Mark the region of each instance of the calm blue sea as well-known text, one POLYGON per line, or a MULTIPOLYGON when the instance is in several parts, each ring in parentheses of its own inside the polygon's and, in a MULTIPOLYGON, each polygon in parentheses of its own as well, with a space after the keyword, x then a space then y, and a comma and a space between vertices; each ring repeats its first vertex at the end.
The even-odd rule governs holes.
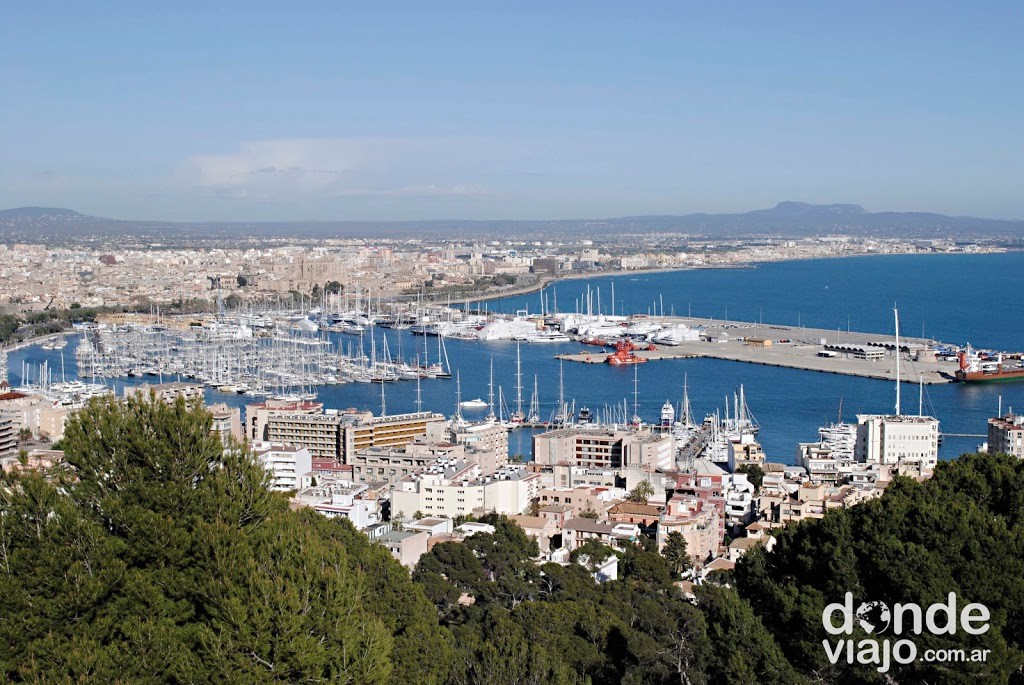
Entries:
MULTIPOLYGON (((556 288, 559 310, 573 310, 588 286, 601 289, 603 309, 609 309, 611 280, 615 282, 616 311, 645 312, 657 302, 678 313, 727 318, 845 329, 892 333, 892 304, 899 305, 902 331, 947 341, 1012 350, 1024 349, 1024 254, 887 256, 773 263, 749 269, 683 271, 560 282, 556 288)), ((656 421, 664 401, 679 402, 685 373, 688 378, 690 398, 698 417, 724 406, 727 398, 743 383, 750 408, 762 426, 760 439, 771 460, 792 463, 797 442, 816 440, 818 426, 837 418, 841 400, 844 414, 891 412, 896 395, 891 382, 716 360, 696 359, 652 362, 638 367, 641 416, 656 421)), ((925 387, 924 412, 939 417, 944 433, 984 434, 988 417, 995 414, 1000 394, 1005 405, 1024 408, 1024 383, 995 386, 938 385, 925 387)), ((463 399, 487 397, 488 367, 493 357, 496 381, 510 406, 514 401, 516 343, 448 340, 446 344, 452 368, 461 372, 463 399)), ((633 369, 598 365, 565 364, 564 375, 565 396, 596 411, 626 401, 632 410, 633 369)), ((553 354, 583 349, 578 343, 521 345, 525 400, 528 404, 535 374, 538 378, 543 417, 551 414, 557 402, 559 366, 553 354)), ((322 388, 321 399, 327 407, 381 409, 380 385, 349 384, 322 388)), ((422 382, 424 408, 452 414, 455 403, 455 381, 437 379, 422 382)), ((19 384, 23 360, 35 365, 48 358, 56 376, 60 373, 61 353, 33 347, 10 355, 10 382, 19 384)), ((415 382, 385 385, 388 413, 415 410, 415 382)), ((393 354, 400 349, 408 359, 422 353, 423 339, 398 331, 385 331, 393 354)), ((540 309, 540 295, 534 294, 489 302, 491 310, 540 309)), ((983 438, 946 438, 939 452, 944 459, 975 449, 983 438)), ((530 430, 512 433, 510 454, 531 454, 530 430)), ((904 412, 917 411, 918 388, 904 385, 904 412)), ((251 399, 208 391, 208 399, 242 406, 251 399)), ((76 371, 72 342, 63 352, 65 375, 71 379, 76 371)), ((428 351, 433 362, 437 353, 437 341, 431 337, 428 351)), ((355 342, 349 336, 334 336, 347 345, 355 342)), ((550 288, 547 303, 553 305, 555 289, 550 288)))

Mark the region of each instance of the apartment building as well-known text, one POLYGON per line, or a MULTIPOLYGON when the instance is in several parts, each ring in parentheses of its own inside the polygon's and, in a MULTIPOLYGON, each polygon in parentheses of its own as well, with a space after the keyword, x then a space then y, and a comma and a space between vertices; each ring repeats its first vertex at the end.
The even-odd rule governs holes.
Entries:
POLYGON ((430 412, 420 412, 382 416, 374 416, 369 412, 360 412, 349 411, 341 413, 343 435, 341 459, 348 464, 348 457, 359 450, 371 447, 401 447, 421 438, 426 442, 445 443, 445 417, 441 414, 430 412))
POLYGON ((480 466, 484 476, 508 465, 508 428, 501 424, 490 422, 473 424, 464 424, 454 423, 446 429, 446 441, 464 446, 467 451, 475 454, 474 459, 480 466))
POLYGON ((638 525, 626 523, 614 523, 586 518, 575 518, 565 522, 562 533, 563 549, 573 550, 592 540, 614 547, 619 547, 627 543, 633 542, 639 539, 641 533, 638 525))
POLYGON ((507 467, 487 476, 482 475, 479 468, 474 462, 440 463, 422 473, 409 476, 399 481, 392 492, 392 510, 409 516, 418 511, 428 516, 438 516, 452 518, 477 512, 494 512, 507 515, 523 513, 528 508, 538 489, 540 475, 530 473, 523 468, 507 467))
POLYGON ((553 466, 564 463, 589 469, 610 469, 637 468, 647 471, 672 469, 675 459, 675 445, 673 437, 668 433, 664 434, 645 429, 631 431, 612 429, 581 427, 556 430, 534 436, 534 460, 540 466, 553 466))
POLYGON ((1009 414, 1003 417, 989 418, 988 423, 988 449, 990 453, 1003 453, 1015 456, 1019 458, 1024 458, 1024 415, 1009 414))
POLYGON ((271 475, 271 489, 281 491, 297 491, 307 485, 303 478, 312 471, 312 457, 309 448, 286 444, 264 442, 253 445, 253 454, 271 475))
POLYGON ((365 485, 332 484, 331 485, 312 487, 302 493, 305 499, 315 499, 310 505, 314 510, 328 518, 343 518, 349 520, 357 530, 363 530, 382 522, 379 500, 368 498, 365 485))
POLYGON ((243 434, 240 409, 231 407, 223 403, 218 403, 208 407, 213 417, 211 432, 219 437, 225 446, 232 440, 242 441, 243 434))
POLYGON ((913 461, 919 464, 921 471, 930 473, 936 464, 938 457, 939 421, 933 417, 909 415, 858 415, 857 438, 855 453, 857 461, 866 463, 889 464, 900 464, 913 461))
POLYGON ((716 554, 723 539, 722 532, 723 528, 719 508, 691 494, 676 493, 668 500, 666 508, 659 521, 657 533, 657 541, 659 549, 663 547, 670 533, 679 532, 687 542, 687 550, 694 562, 699 564, 716 554))
POLYGON ((392 530, 377 538, 378 542, 388 548, 394 558, 408 568, 414 567, 421 556, 427 552, 430 536, 427 532, 400 531, 392 530))
POLYGON ((246 436, 249 441, 264 441, 269 439, 269 424, 272 418, 287 416, 317 415, 322 413, 323 409, 322 403, 305 401, 294 401, 269 399, 264 402, 247 406, 245 414, 246 436))
POLYGON ((627 493, 623 488, 593 487, 584 485, 571 488, 555 487, 549 486, 540 488, 537 493, 538 501, 541 506, 556 505, 563 505, 569 508, 572 516, 578 516, 584 512, 593 512, 603 517, 612 505, 624 498, 627 493))
POLYGON ((0 412, 6 413, 13 421, 15 433, 24 428, 31 430, 34 435, 46 437, 54 441, 62 439, 73 409, 65 406, 54 406, 52 401, 41 395, 23 393, 16 391, 8 391, 0 394, 0 412))
POLYGON ((16 457, 18 452, 18 440, 14 418, 9 414, 5 412, 0 412, 0 460, 12 458, 16 457))
POLYGON ((336 414, 294 413, 296 414, 273 414, 268 417, 265 433, 266 440, 279 443, 286 443, 306 448, 316 458, 330 458, 342 462, 341 418, 336 414))
POLYGON ((307 447, 316 458, 332 458, 343 464, 348 463, 356 452, 374 447, 400 448, 418 439, 444 443, 444 417, 440 414, 422 412, 378 417, 369 412, 350 410, 324 410, 322 403, 310 402, 269 400, 263 403, 247 407, 246 416, 247 434, 250 440, 265 440, 290 443, 307 447))
POLYGON ((352 469, 353 481, 362 483, 377 482, 393 483, 405 477, 419 472, 441 461, 457 461, 466 459, 466 452, 463 446, 445 443, 433 444, 414 442, 401 448, 383 447, 369 447, 357 450, 352 454, 348 464, 352 469))

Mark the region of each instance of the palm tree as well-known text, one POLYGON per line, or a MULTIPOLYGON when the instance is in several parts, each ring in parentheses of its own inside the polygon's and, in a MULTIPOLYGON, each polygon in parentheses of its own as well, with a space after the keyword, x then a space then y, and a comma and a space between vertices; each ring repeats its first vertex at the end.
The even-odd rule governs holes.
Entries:
POLYGON ((653 487, 649 480, 643 480, 635 486, 633 490, 627 495, 627 500, 634 503, 646 504, 655 492, 653 487))
POLYGON ((687 549, 686 539, 679 531, 673 531, 668 534, 664 547, 661 552, 675 575, 678 576, 691 567, 692 561, 687 549))

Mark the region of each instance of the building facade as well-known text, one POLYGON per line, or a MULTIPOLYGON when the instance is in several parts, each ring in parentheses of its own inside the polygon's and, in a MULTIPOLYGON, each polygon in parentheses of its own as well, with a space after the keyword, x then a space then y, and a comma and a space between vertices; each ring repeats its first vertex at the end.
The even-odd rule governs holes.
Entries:
POLYGON ((1009 414, 1003 417, 992 418, 988 419, 988 448, 990 453, 1004 453, 1024 459, 1024 415, 1009 414))

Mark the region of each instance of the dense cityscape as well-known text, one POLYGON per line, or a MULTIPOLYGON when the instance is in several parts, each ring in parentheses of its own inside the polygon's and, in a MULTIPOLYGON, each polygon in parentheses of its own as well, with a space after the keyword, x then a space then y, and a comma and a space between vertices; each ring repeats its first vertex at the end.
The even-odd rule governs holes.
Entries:
POLYGON ((16 683, 304 683, 472 685, 1024 684, 1024 207, 1020 200, 1018 36, 1024 17, 1018 5, 871 6, 572 6, 203 6, 175 6, 10 8, 0 37, 16 58, 0 65, 5 102, 0 162, 0 681, 16 683))

